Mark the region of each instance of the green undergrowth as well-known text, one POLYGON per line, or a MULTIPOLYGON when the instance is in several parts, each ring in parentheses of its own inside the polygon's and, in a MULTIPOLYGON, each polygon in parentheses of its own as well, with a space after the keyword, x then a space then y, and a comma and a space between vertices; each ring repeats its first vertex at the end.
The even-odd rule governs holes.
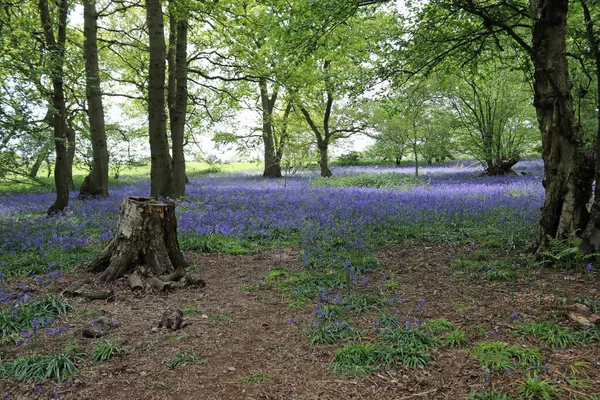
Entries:
POLYGON ((12 336, 16 334, 20 334, 28 330, 36 331, 47 326, 58 317, 64 315, 73 308, 68 302, 57 295, 51 294, 28 301, 24 301, 15 306, 0 308, 0 329, 4 337, 12 336))
POLYGON ((348 187, 371 188, 388 188, 392 189, 409 188, 428 183, 424 179, 418 178, 413 175, 396 173, 363 173, 355 175, 326 177, 328 178, 319 177, 315 178, 310 181, 311 185, 318 187, 325 187, 344 188, 348 187))
POLYGON ((525 276, 528 273, 528 269, 524 267, 523 261, 510 259, 492 260, 494 259, 480 259, 481 255, 476 255, 464 254, 452 261, 452 268, 456 274, 471 280, 481 280, 502 282, 503 281, 511 281, 519 277, 525 276))
POLYGON ((63 382, 78 372, 80 367, 85 361, 83 354, 75 352, 66 352, 59 352, 48 355, 38 354, 32 354, 14 359, 0 364, 0 378, 7 379, 13 379, 20 382, 33 383, 41 383, 47 380, 53 380, 59 383, 63 382))
POLYGON ((0 255, 1 272, 5 277, 19 276, 40 275, 51 271, 58 270, 64 272, 72 272, 73 266, 85 263, 94 259, 102 248, 95 246, 72 249, 63 249, 53 248, 49 249, 43 254, 36 251, 21 252, 16 254, 8 253, 0 255))
POLYGON ((191 251, 201 253, 223 253, 235 255, 253 254, 260 248, 257 244, 250 241, 246 241, 230 236, 214 234, 208 235, 202 235, 180 234, 179 239, 180 248, 185 251, 191 251))
POLYGON ((518 367, 528 369, 542 368, 543 362, 543 357, 540 348, 525 348, 519 345, 510 345, 496 341, 484 341, 476 344, 469 350, 469 354, 475 358, 481 363, 483 367, 490 371, 499 371, 516 370, 518 367))

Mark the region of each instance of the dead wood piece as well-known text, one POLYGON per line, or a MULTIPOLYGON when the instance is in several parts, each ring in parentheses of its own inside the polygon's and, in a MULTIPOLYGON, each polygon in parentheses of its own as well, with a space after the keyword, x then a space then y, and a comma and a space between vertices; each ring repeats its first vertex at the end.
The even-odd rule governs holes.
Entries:
POLYGON ((173 283, 171 282, 166 282, 159 279, 155 277, 151 277, 149 280, 150 285, 157 290, 161 292, 165 292, 170 291, 173 289, 173 283))
POLYGON ((111 290, 95 289, 89 284, 89 281, 78 280, 73 282, 62 292, 63 296, 68 297, 83 297, 90 300, 104 300, 114 298, 114 291, 111 290))
POLYGON ((168 275, 163 275, 159 277, 162 280, 166 282, 169 281, 173 282, 178 281, 185 276, 185 268, 184 268, 180 266, 172 273, 168 275))
POLYGON ((85 298, 89 300, 110 300, 115 298, 114 290, 107 290, 93 289, 86 285, 78 292, 80 296, 85 298))
POLYGON ((202 279, 198 273, 192 273, 185 276, 185 280, 187 285, 189 286, 200 287, 205 287, 206 285, 205 281, 202 279))
POLYGON ((78 295, 78 290, 80 290, 82 286, 83 286, 89 283, 89 281, 81 280, 77 280, 75 281, 74 281, 70 284, 63 290, 62 295, 66 297, 73 297, 78 295))
POLYGON ((175 330, 181 329, 184 325, 183 320, 183 314, 181 310, 178 309, 174 310, 168 310, 164 312, 158 325, 159 329, 164 327, 168 329, 175 330))
POLYGON ((144 283, 140 276, 136 273, 133 273, 129 275, 128 279, 128 283, 132 292, 134 292, 139 291, 139 292, 144 291, 144 283))

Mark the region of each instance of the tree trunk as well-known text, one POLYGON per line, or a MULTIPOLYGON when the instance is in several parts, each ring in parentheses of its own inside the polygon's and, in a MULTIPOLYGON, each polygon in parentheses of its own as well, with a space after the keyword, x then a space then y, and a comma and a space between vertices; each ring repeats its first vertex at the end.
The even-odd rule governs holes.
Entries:
POLYGON ((162 8, 160 0, 147 0, 146 5, 149 40, 149 61, 148 94, 149 137, 151 157, 151 197, 167 197, 171 194, 170 189, 171 170, 169 148, 166 130, 165 91, 165 65, 166 49, 164 37, 164 24, 162 8))
POLYGON ((108 172, 109 156, 107 148, 103 105, 100 84, 97 39, 97 14, 95 6, 95 0, 84 0, 84 47, 86 82, 86 95, 88 106, 88 114, 93 157, 91 171, 80 188, 79 199, 84 199, 90 197, 108 197, 108 172))
MULTIPOLYGON (((594 202, 592 207, 589 221, 584 231, 583 236, 587 249, 590 253, 600 253, 600 103, 598 103, 596 109, 597 127, 595 141, 595 175, 594 202)), ((588 0, 580 0, 582 6, 588 42, 592 51, 596 72, 597 95, 596 100, 599 101, 600 91, 600 40, 595 34, 594 19, 590 11, 588 4, 588 0)))
POLYGON ((185 196, 186 175, 185 170, 184 143, 184 135, 187 101, 187 22, 182 15, 178 15, 179 19, 175 22, 176 28, 175 63, 175 91, 173 108, 170 111, 170 121, 172 145, 172 155, 171 186, 170 195, 177 198, 185 196))
POLYGON ((36 178, 39 171, 44 161, 48 159, 51 149, 52 142, 47 142, 43 146, 38 153, 32 166, 29 171, 28 176, 31 178, 36 178))
POLYGON ((588 220, 588 213, 586 205, 591 195, 592 174, 589 173, 591 169, 586 163, 581 144, 581 128, 575 123, 571 87, 566 56, 566 21, 568 6, 568 0, 533 0, 534 24, 532 50, 532 57, 535 69, 534 78, 534 103, 542 136, 542 155, 544 162, 544 173, 543 184, 546 193, 540 216, 538 233, 534 245, 534 250, 538 253, 546 247, 548 237, 563 238, 584 228, 588 220))
POLYGON ((318 148, 319 148, 320 158, 320 164, 321 176, 324 177, 331 177, 332 173, 328 166, 328 144, 326 143, 319 143, 318 148))
POLYGON ((278 95, 278 91, 274 90, 272 95, 269 97, 266 77, 259 80, 259 85, 262 110, 262 133, 264 148, 264 168, 263 177, 276 178, 282 178, 281 165, 281 157, 278 157, 277 155, 274 137, 273 122, 273 113, 278 95))
POLYGON ((505 175, 512 172, 512 167, 521 159, 517 156, 513 156, 506 159, 499 159, 494 163, 490 164, 489 163, 484 175, 491 176, 505 175))
POLYGON ((132 271, 137 267, 143 265, 150 269, 155 276, 169 275, 186 268, 187 264, 179 248, 177 236, 177 226, 174 203, 170 201, 160 201, 146 197, 128 197, 123 202, 121 206, 119 221, 113 238, 106 248, 88 265, 88 269, 94 272, 101 272, 99 279, 105 281, 113 281, 132 271))
POLYGON ((68 120, 66 126, 67 142, 68 168, 67 173, 69 185, 70 189, 75 189, 73 174, 73 165, 75 156, 76 144, 76 133, 68 120))
POLYGON ((58 40, 54 35, 53 26, 47 0, 39 0, 38 6, 45 39, 45 44, 49 52, 50 64, 50 73, 53 89, 52 101, 54 109, 53 122, 53 127, 56 157, 54 172, 56 191, 56 200, 48 209, 46 213, 51 214, 62 212, 69 204, 69 165, 66 116, 66 109, 63 83, 64 71, 64 61, 68 7, 67 0, 61 0, 59 7, 58 40))

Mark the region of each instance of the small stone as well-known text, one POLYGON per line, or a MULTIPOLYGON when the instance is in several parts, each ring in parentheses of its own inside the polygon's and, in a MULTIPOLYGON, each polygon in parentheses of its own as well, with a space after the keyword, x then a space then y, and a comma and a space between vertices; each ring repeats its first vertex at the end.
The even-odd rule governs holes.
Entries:
POLYGON ((228 369, 227 367, 228 371, 232 372, 236 371, 236 368, 232 367, 228 367, 228 369))
POLYGON ((208 319, 210 317, 208 315, 204 314, 200 316, 202 317, 200 318, 204 319, 208 319))
POLYGON ((153 332, 151 333, 154 333, 158 332, 158 328, 156 327, 152 327, 151 331, 153 332))

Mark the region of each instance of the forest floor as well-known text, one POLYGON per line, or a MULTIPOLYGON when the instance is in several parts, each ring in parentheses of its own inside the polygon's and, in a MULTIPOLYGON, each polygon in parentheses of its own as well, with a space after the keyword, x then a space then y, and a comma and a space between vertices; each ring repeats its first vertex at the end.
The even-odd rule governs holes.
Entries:
MULTIPOLYGON (((495 341, 527 348, 540 347, 547 370, 542 379, 559 389, 553 395, 558 398, 594 398, 600 391, 600 350, 599 346, 569 346, 565 349, 554 348, 534 338, 515 335, 516 326, 524 321, 553 321, 574 330, 579 328, 567 317, 567 306, 579 298, 599 299, 599 273, 571 273, 561 270, 535 269, 509 280, 500 282, 469 278, 451 266, 465 251, 464 247, 427 243, 400 243, 375 252, 382 267, 368 274, 362 290, 372 294, 387 284, 403 297, 396 306, 401 319, 417 315, 425 321, 445 318, 467 334, 467 342, 454 347, 441 342, 430 350, 433 358, 425 368, 415 369, 400 365, 379 368, 366 375, 350 376, 333 373, 334 354, 341 344, 311 345, 303 333, 314 322, 317 299, 302 308, 290 308, 290 299, 274 287, 256 288, 270 267, 276 264, 295 265, 298 251, 293 249, 265 251, 250 255, 208 254, 185 253, 191 264, 196 265, 207 285, 199 289, 186 288, 167 294, 133 295, 123 279, 111 285, 116 294, 114 302, 69 299, 76 309, 59 321, 87 352, 101 339, 84 339, 80 332, 90 325, 92 318, 105 315, 118 324, 105 338, 124 345, 121 354, 103 363, 88 363, 64 384, 47 381, 38 386, 0 379, 0 393, 15 399, 181 399, 464 399, 474 392, 492 389, 517 397, 517 386, 528 376, 524 369, 489 372, 471 353, 472 345, 482 341, 495 341), (172 309, 184 309, 187 326, 177 331, 157 328, 162 312, 172 309), (577 378, 582 384, 569 384, 577 378)), ((65 344, 65 337, 43 335, 32 345, 2 348, 6 360, 33 350, 45 353, 59 349, 65 344)), ((374 310, 354 318, 355 326, 368 331, 382 312, 374 310)), ((73 279, 94 278, 83 270, 77 270, 55 282, 58 288, 65 288, 73 279)), ((364 333, 359 340, 366 344, 375 339, 364 333)), ((40 287, 38 294, 53 289, 40 287)))

